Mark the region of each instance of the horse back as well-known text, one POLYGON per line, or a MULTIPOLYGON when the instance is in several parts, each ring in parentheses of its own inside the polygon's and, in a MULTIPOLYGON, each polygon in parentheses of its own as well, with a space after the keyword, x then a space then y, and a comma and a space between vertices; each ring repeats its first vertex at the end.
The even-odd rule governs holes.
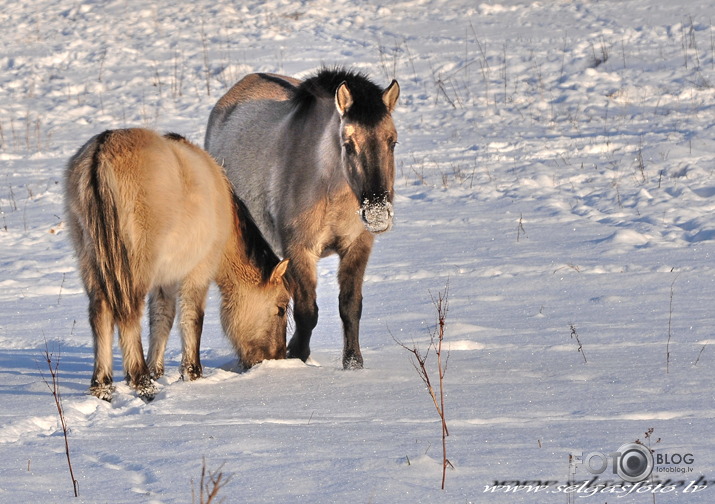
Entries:
POLYGON ((106 291, 115 291, 111 297, 118 299, 114 315, 129 313, 127 304, 136 305, 152 287, 179 282, 187 273, 201 265, 214 272, 231 228, 231 198, 227 182, 220 169, 206 153, 186 141, 173 137, 164 137, 143 128, 104 132, 91 140, 70 160, 66 174, 67 208, 72 240, 79 257, 83 278, 88 289, 101 288, 106 291), (205 261, 212 254, 213 260, 205 261))
POLYGON ((293 95, 296 87, 302 82, 292 77, 266 73, 254 73, 246 76, 229 89, 217 103, 215 107, 220 110, 224 110, 236 105, 238 103, 253 100, 274 100, 281 101, 290 99, 293 95))
POLYGON ((146 197, 146 217, 141 215, 133 222, 142 227, 137 234, 147 241, 143 248, 148 253, 147 264, 151 269, 150 274, 154 284, 174 283, 199 268, 206 270, 199 275, 209 279, 215 275, 222 254, 233 231, 233 204, 229 182, 221 169, 205 151, 177 135, 161 136, 154 134, 154 140, 146 151, 144 170, 146 177, 142 181, 146 197))
POLYGON ((228 118, 235 107, 240 104, 253 101, 265 100, 276 101, 286 101, 292 98, 298 85, 302 82, 292 77, 269 73, 254 73, 246 76, 229 89, 218 101, 210 113, 205 140, 205 146, 208 151, 211 136, 210 130, 222 126, 228 118))

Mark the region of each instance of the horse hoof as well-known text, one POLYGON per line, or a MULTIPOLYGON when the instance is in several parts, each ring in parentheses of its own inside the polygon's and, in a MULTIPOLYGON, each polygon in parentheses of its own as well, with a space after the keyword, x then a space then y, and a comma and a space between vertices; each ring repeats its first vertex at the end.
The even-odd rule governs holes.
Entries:
POLYGON ((181 369, 181 379, 185 381, 193 381, 198 379, 202 377, 202 368, 200 365, 190 364, 184 364, 181 369))
POLYGON ((150 387, 146 387, 141 389, 137 389, 137 396, 146 402, 150 402, 153 401, 158 391, 154 385, 150 387))
POLYGON ((158 391, 157 387, 151 378, 147 375, 140 378, 133 386, 137 392, 138 396, 147 402, 149 402, 153 400, 158 391))
POLYGON ((150 376, 152 380, 156 380, 163 376, 165 371, 163 366, 159 367, 155 367, 154 369, 150 369, 150 376))
POLYGON ((297 358, 305 362, 310 355, 310 348, 305 349, 297 348, 297 344, 293 349, 290 344, 289 344, 286 351, 286 358, 293 359, 297 358))
POLYGON ((352 356, 352 357, 344 359, 343 364, 344 370, 356 370, 363 369, 363 361, 361 357, 352 356))
POLYGON ((106 401, 111 403, 113 393, 116 388, 111 384, 102 384, 94 385, 89 388, 89 394, 106 401))

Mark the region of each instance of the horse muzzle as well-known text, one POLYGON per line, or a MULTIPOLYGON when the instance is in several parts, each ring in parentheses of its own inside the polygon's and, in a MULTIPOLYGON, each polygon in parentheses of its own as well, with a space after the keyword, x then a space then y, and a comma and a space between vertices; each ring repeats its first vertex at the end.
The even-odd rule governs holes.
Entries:
POLYGON ((390 230, 392 226, 393 216, 393 204, 385 197, 375 200, 364 199, 362 204, 358 212, 367 230, 374 234, 378 234, 390 230))

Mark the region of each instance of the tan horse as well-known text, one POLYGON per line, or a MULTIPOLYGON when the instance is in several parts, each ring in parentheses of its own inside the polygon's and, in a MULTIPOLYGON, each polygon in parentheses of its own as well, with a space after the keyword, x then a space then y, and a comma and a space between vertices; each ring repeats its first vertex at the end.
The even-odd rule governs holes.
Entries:
POLYGON ((202 375, 199 350, 207 292, 211 281, 217 282, 221 294, 221 320, 225 333, 234 346, 244 368, 263 360, 285 357, 286 310, 291 298, 282 279, 288 264, 286 260, 280 262, 263 238, 242 203, 234 196, 229 183, 221 169, 206 152, 175 134, 163 136, 146 129, 109 130, 92 138, 70 159, 66 173, 66 208, 71 239, 78 257, 81 276, 89 298, 89 321, 93 332, 95 360, 90 393, 102 399, 112 400, 112 349, 114 326, 118 326, 126 380, 145 400, 151 400, 157 391, 153 380, 164 373, 164 350, 175 315, 178 296, 183 350, 181 369, 184 379, 194 380, 202 375), (150 344, 147 365, 142 348, 140 319, 149 293, 150 344))
POLYGON ((273 74, 250 74, 234 85, 217 103, 210 115, 204 147, 224 166, 237 194, 247 205, 262 232, 276 253, 291 260, 287 275, 294 298, 295 333, 288 346, 288 356, 306 360, 310 353, 309 341, 318 319, 316 296, 318 259, 334 253, 339 255, 339 310, 344 333, 343 366, 347 369, 361 368, 363 364, 359 343, 363 277, 376 234, 390 230, 393 218, 394 148, 397 141, 397 133, 391 116, 399 96, 399 84, 394 80, 385 90, 371 82, 365 75, 340 68, 322 70, 304 81, 273 74))

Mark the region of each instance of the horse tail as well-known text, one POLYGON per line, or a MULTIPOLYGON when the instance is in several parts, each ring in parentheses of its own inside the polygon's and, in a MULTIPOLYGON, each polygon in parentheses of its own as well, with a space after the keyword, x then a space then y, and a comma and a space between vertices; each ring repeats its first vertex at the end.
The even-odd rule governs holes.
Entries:
POLYGON ((125 132, 108 130, 96 136, 70 161, 69 172, 77 171, 79 176, 75 179, 79 187, 74 188, 78 204, 70 204, 83 234, 81 254, 88 260, 82 262, 83 276, 88 287, 100 289, 116 321, 124 320, 137 311, 140 307, 143 297, 137 290, 130 260, 130 253, 120 219, 120 201, 116 181, 117 160, 121 158, 121 152, 116 152, 110 142, 114 136, 125 132))

